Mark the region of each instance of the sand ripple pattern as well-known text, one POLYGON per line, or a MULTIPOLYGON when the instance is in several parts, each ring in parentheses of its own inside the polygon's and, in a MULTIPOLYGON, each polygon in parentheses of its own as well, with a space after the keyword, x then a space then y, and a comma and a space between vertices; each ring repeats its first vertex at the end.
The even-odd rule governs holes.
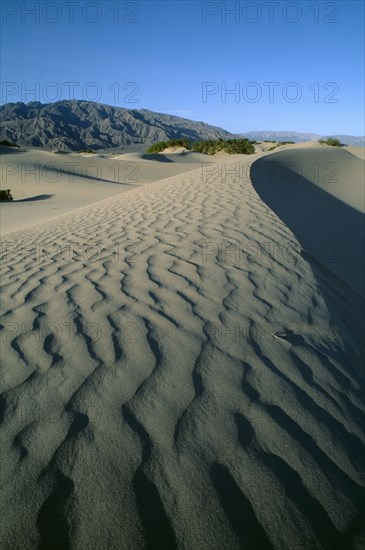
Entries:
POLYGON ((297 550, 363 548, 365 409, 357 358, 342 339, 326 307, 310 265, 300 254, 300 246, 291 232, 259 198, 249 181, 221 180, 218 173, 204 182, 200 168, 92 205, 49 223, 7 236, 1 270, 2 305, 1 434, 1 544, 3 549, 119 549, 258 549, 297 550))

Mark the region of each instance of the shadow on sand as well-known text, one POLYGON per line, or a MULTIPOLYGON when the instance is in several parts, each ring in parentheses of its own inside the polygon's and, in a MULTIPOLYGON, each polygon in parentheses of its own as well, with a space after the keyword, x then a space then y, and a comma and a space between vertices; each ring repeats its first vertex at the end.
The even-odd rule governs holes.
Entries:
POLYGON ((173 163, 174 161, 170 159, 166 156, 162 154, 158 153, 160 154, 145 154, 141 155, 141 158, 145 160, 152 160, 165 163, 173 163))
POLYGON ((302 246, 301 255, 311 266, 329 311, 340 330, 344 340, 351 350, 350 358, 355 356, 355 363, 359 365, 356 372, 364 379, 361 366, 365 351, 362 335, 364 331, 365 307, 364 293, 365 254, 364 250, 365 232, 364 214, 336 198, 309 180, 286 166, 276 162, 278 170, 273 174, 272 163, 264 157, 254 162, 251 168, 251 180, 255 189, 261 198, 289 228, 302 246))
POLYGON ((13 203, 32 202, 46 200, 54 196, 54 194, 40 194, 42 195, 37 195, 30 197, 25 198, 12 201, 13 203))

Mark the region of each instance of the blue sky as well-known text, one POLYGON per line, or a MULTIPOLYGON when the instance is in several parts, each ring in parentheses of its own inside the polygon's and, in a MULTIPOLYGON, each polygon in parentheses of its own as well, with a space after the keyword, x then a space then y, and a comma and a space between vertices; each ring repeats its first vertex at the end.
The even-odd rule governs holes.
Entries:
POLYGON ((325 134, 364 135, 364 4, 360 1, 241 2, 159 1, 139 1, 133 2, 113 0, 94 1, 10 1, 2 0, 1 69, 2 78, 1 103, 36 100, 45 103, 60 99, 87 99, 127 108, 145 108, 207 122, 234 132, 257 130, 292 130, 325 134))

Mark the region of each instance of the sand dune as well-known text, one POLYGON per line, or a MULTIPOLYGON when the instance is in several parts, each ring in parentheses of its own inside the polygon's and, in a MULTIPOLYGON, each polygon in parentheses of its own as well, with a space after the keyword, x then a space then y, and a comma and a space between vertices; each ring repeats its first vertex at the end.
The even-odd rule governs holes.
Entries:
MULTIPOLYGON (((199 167, 105 199, 23 231, 12 232, 4 238, 1 273, 2 305, 1 451, 2 455, 1 542, 4 549, 141 549, 328 549, 363 548, 365 412, 362 364, 357 342, 348 339, 334 312, 358 296, 351 320, 355 325, 361 315, 361 299, 351 279, 345 283, 328 267, 320 281, 312 261, 303 254, 303 236, 298 227, 310 226, 304 198, 313 194, 314 183, 302 180, 288 189, 279 177, 263 181, 260 189, 252 167, 253 180, 234 176, 238 158, 224 159, 208 175, 199 167), (294 207, 298 225, 292 227, 273 198, 273 188, 294 207), (295 186, 304 205, 296 203, 295 186), (223 178, 223 166, 234 170, 223 178)), ((357 193, 340 196, 337 186, 328 193, 346 209, 357 193)), ((288 151, 258 160, 284 164, 293 161, 288 151)), ((336 161, 351 170, 357 160, 339 155, 336 161)), ((295 159, 305 169, 308 158, 298 148, 295 159)), ((163 170, 172 163, 160 162, 163 170)), ((355 182, 352 171, 348 186, 355 182)))
POLYGON ((36 149, 17 150, 12 148, 0 146, 1 189, 11 189, 15 202, 0 205, 1 215, 0 228, 2 234, 30 227, 36 223, 56 217, 97 201, 164 178, 191 170, 206 160, 205 156, 197 153, 188 156, 179 154, 165 155, 153 155, 154 160, 158 157, 159 162, 150 162, 150 156, 140 153, 117 155, 74 153, 63 154, 36 149), (25 198, 30 204, 24 204, 25 198))
POLYGON ((297 148, 278 152, 257 161, 253 166, 252 173, 253 184, 260 195, 291 229, 301 242, 303 246, 315 259, 328 268, 364 298, 365 294, 365 226, 364 222, 365 202, 365 165, 363 161, 349 152, 336 148, 317 147, 308 149, 297 148))

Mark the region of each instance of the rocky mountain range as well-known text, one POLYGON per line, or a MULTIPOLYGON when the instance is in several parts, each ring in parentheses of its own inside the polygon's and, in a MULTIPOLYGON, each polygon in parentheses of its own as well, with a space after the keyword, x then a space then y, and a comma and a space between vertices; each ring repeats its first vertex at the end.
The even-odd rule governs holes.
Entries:
POLYGON ((95 150, 145 145, 174 138, 186 138, 193 141, 211 139, 227 139, 237 137, 223 129, 204 123, 166 114, 162 114, 143 109, 139 110, 121 108, 93 102, 78 100, 64 100, 53 103, 43 104, 39 102, 21 103, 11 103, 0 106, 0 140, 6 139, 19 145, 54 149, 77 150, 89 148, 95 150))
MULTIPOLYGON (((145 109, 128 109, 82 100, 64 100, 53 103, 43 104, 39 102, 21 103, 10 103, 0 106, 0 141, 5 139, 22 146, 41 147, 52 149, 70 150, 91 149, 96 151, 112 148, 122 150, 146 148, 149 144, 174 138, 186 138, 192 141, 201 140, 233 139, 239 137, 246 137, 251 140, 287 141, 302 142, 316 140, 327 137, 312 133, 263 131, 249 132, 242 134, 233 134, 221 128, 204 123, 172 115, 153 112, 145 109)), ((352 145, 365 146, 365 137, 335 135, 343 143, 352 145)))

